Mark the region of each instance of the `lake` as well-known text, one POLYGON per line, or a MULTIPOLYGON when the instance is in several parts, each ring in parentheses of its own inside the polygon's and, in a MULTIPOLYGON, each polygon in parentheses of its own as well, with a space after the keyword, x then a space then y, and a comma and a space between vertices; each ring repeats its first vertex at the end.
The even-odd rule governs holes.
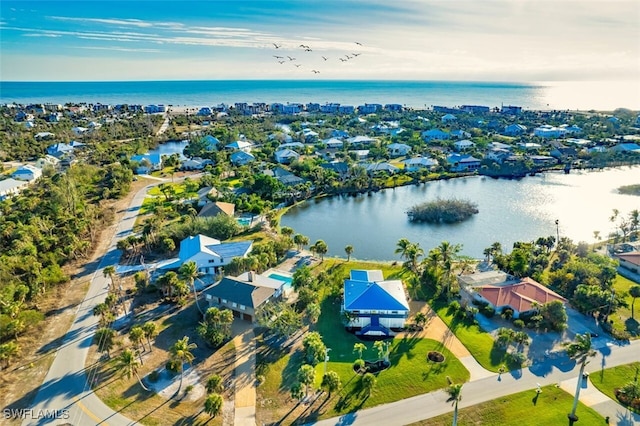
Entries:
POLYGON ((463 246, 462 254, 482 259, 484 249, 499 241, 505 251, 510 251, 515 241, 531 241, 543 236, 555 236, 558 230, 561 237, 568 237, 575 241, 595 242, 594 231, 599 231, 603 238, 615 229, 609 219, 614 208, 627 216, 631 210, 640 209, 640 197, 618 194, 617 188, 624 185, 640 184, 640 166, 594 171, 550 172, 519 180, 497 179, 480 176, 437 181, 385 190, 368 196, 348 197, 344 196, 311 200, 292 208, 282 217, 281 224, 309 237, 312 244, 320 238, 330 247, 327 255, 345 257, 344 246, 351 244, 354 248, 353 257, 364 260, 395 260, 400 258, 394 252, 398 240, 403 237, 418 243, 426 252, 445 240, 463 246), (412 205, 436 199, 459 198, 477 203, 479 212, 470 219, 459 224, 430 224, 409 222, 405 213, 412 205))

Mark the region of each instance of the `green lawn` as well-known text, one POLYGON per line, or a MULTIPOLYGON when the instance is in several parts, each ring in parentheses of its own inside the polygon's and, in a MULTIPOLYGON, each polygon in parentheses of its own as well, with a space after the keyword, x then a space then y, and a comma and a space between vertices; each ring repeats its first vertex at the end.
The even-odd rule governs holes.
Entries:
MULTIPOLYGON (((502 365, 507 365, 506 354, 505 350, 494 345, 494 338, 488 333, 483 331, 478 325, 468 324, 448 312, 448 305, 441 301, 432 301, 430 303, 432 307, 437 313, 440 318, 444 321, 477 361, 486 369, 490 371, 497 372, 502 365)), ((509 368, 516 368, 516 366, 509 366, 509 368)))
POLYGON ((594 386, 603 393, 616 402, 617 400, 614 393, 614 389, 621 387, 634 379, 637 369, 640 369, 640 362, 637 362, 629 364, 602 370, 598 373, 594 372, 590 375, 590 379, 594 386))
MULTIPOLYGON (((510 395, 459 410, 459 416, 458 421, 460 425, 480 425, 484 426, 503 425, 533 426, 548 425, 564 425, 568 424, 567 414, 571 408, 574 396, 554 386, 547 386, 542 388, 542 392, 537 398, 534 391, 530 390, 510 395)), ((576 413, 579 418, 578 425, 605 425, 604 418, 595 411, 580 402, 576 413)), ((454 412, 450 413, 412 424, 418 426, 451 425, 454 412)), ((464 387, 462 391, 464 401, 464 387)))
MULTIPOLYGON (((625 301, 630 305, 626 308, 622 306, 615 314, 610 316, 610 319, 613 320, 613 327, 620 330, 625 330, 630 333, 633 339, 640 337, 640 322, 636 319, 632 319, 631 311, 632 297, 628 295, 629 288, 634 285, 638 284, 620 275, 617 275, 614 284, 614 288, 617 294, 626 294, 625 301)), ((636 309, 635 316, 640 318, 640 301, 636 300, 636 309)))
MULTIPOLYGON (((268 410, 280 413, 287 412, 302 416, 307 420, 331 417, 364 408, 395 401, 447 387, 447 375, 456 382, 467 382, 471 375, 460 362, 439 341, 407 337, 392 340, 389 359, 391 364, 389 368, 377 374, 377 383, 371 395, 366 395, 361 384, 361 376, 354 373, 352 366, 357 357, 353 352, 354 343, 363 342, 368 348, 362 355, 365 360, 376 360, 378 355, 371 341, 362 341, 343 328, 340 312, 340 297, 326 294, 321 301, 322 312, 318 322, 310 328, 320 333, 326 346, 331 349, 326 370, 337 372, 341 379, 342 389, 327 399, 313 405, 307 413, 298 412, 295 403, 287 398, 291 386, 295 383, 297 371, 304 361, 301 350, 284 353, 263 347, 258 356, 258 374, 265 376, 265 382, 258 389, 260 403, 268 410), (426 358, 428 351, 436 350, 444 354, 445 362, 438 364, 429 362, 426 358)), ((401 278, 404 272, 399 266, 388 263, 383 264, 335 259, 328 259, 314 268, 314 274, 324 270, 329 276, 325 285, 328 289, 346 277, 350 269, 382 269, 385 278, 401 278)), ((319 387, 324 370, 324 362, 316 365, 316 379, 315 388, 319 387)))

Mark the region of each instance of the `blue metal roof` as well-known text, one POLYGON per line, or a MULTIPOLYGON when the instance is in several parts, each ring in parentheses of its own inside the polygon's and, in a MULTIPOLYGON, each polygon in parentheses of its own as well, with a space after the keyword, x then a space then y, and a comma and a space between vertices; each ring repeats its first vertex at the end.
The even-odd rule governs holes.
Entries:
POLYGON ((405 311, 409 309, 374 281, 374 283, 361 281, 345 280, 345 289, 344 293, 346 310, 392 310, 405 311))

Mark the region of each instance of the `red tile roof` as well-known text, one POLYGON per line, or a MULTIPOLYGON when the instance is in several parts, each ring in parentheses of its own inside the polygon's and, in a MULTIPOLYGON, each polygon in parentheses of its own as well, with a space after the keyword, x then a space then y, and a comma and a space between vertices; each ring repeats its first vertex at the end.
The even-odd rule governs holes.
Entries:
POLYGON ((628 252, 630 253, 625 253, 617 254, 617 257, 631 264, 640 266, 640 252, 628 252))
POLYGON ((479 288, 479 293, 496 307, 504 307, 508 306, 519 312, 531 310, 535 302, 541 305, 553 301, 558 300, 564 303, 566 299, 539 283, 530 278, 523 278, 520 282, 513 284, 500 286, 490 285, 483 286, 479 288))

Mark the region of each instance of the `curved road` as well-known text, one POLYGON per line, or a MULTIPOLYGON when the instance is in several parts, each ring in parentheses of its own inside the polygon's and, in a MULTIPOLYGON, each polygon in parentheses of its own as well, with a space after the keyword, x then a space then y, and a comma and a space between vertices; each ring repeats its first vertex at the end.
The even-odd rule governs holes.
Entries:
POLYGON ((34 400, 31 411, 26 411, 23 426, 54 424, 71 424, 77 426, 108 425, 131 425, 137 423, 117 413, 103 403, 93 392, 87 381, 85 363, 97 325, 97 319, 93 314, 93 308, 107 297, 108 279, 104 277, 102 271, 104 267, 118 264, 121 253, 115 246, 118 241, 132 232, 134 223, 147 191, 158 183, 149 185, 137 192, 124 215, 116 227, 113 237, 94 274, 88 291, 83 301, 78 308, 75 319, 55 357, 49 371, 34 400))

